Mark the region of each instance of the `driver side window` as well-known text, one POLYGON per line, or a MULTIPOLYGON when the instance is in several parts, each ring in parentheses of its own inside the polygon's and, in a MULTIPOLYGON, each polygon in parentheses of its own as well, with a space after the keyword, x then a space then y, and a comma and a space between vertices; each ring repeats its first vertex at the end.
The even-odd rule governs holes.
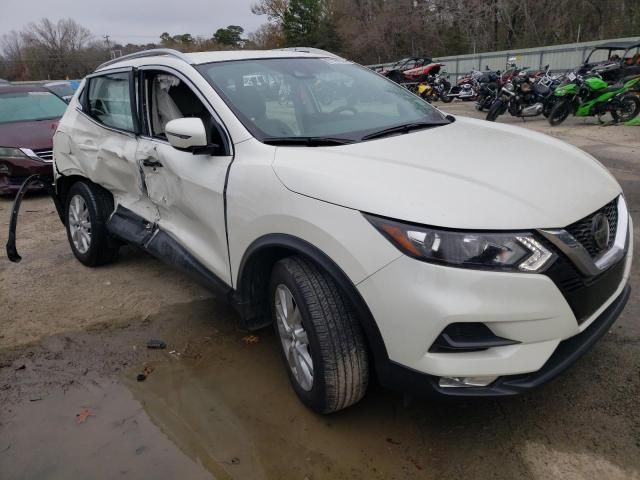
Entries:
POLYGON ((176 76, 169 73, 158 71, 144 72, 144 105, 145 129, 150 137, 166 140, 165 128, 167 123, 173 120, 181 118, 201 118, 206 129, 209 143, 222 145, 223 141, 215 120, 207 108, 186 83, 176 76))

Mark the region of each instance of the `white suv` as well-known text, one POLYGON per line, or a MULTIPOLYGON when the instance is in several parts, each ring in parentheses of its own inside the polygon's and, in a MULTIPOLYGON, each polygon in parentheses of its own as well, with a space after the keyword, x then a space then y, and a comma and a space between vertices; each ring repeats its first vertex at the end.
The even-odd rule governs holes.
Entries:
MULTIPOLYGON (((166 262, 196 276, 237 306, 242 326, 252 330, 274 323, 293 388, 305 404, 321 413, 335 412, 360 400, 374 375, 382 385, 406 391, 454 396, 499 396, 516 394, 546 382, 570 365, 608 330, 626 304, 632 251, 631 221, 620 186, 601 164, 580 150, 552 138, 523 129, 446 115, 382 76, 346 60, 317 53, 274 51, 210 52, 183 54, 166 49, 133 54, 104 64, 84 80, 61 121, 54 138, 55 198, 74 254, 84 265, 95 266, 114 261, 121 241, 136 244, 166 262)), ((13 244, 9 256, 19 259, 13 244)))

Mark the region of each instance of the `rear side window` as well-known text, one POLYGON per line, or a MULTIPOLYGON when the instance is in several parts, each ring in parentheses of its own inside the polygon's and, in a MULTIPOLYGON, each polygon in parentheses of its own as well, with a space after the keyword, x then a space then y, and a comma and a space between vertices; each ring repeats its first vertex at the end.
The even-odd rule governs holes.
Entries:
POLYGON ((130 94, 130 77, 128 72, 116 73, 91 78, 89 83, 88 94, 88 113, 95 119, 106 126, 134 132, 134 126, 130 94))

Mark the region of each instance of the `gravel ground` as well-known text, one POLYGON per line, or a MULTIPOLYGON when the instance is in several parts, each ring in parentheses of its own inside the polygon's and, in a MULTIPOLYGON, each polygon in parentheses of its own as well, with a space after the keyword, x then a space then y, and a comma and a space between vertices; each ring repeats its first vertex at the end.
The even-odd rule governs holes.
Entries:
MULTIPOLYGON (((124 248, 119 263, 99 269, 87 269, 74 260, 52 203, 45 196, 30 196, 23 205, 18 240, 22 264, 0 263, 0 479, 8 479, 217 478, 285 479, 356 478, 404 479, 413 478, 640 479, 640 326, 637 320, 640 299, 634 291, 628 306, 609 334, 574 367, 553 383, 521 397, 501 401, 427 402, 407 399, 374 386, 360 405, 329 417, 320 417, 301 407, 290 388, 270 330, 259 332, 257 343, 246 343, 236 326, 234 312, 190 280, 134 248, 124 248), (168 344, 165 350, 146 350, 145 343, 149 338, 160 338, 168 344), (149 378, 139 383, 135 377, 146 369, 149 378)), ((553 130, 542 118, 523 121, 503 116, 502 121, 551 134, 585 149, 608 167, 624 187, 636 225, 640 225, 640 187, 637 169, 640 159, 640 127, 599 126, 595 120, 570 120, 553 130)), ((469 103, 455 103, 442 107, 450 113, 482 117, 469 103)), ((0 198, 0 238, 5 239, 11 202, 0 198)), ((632 283, 637 285, 638 268, 633 266, 632 283)))

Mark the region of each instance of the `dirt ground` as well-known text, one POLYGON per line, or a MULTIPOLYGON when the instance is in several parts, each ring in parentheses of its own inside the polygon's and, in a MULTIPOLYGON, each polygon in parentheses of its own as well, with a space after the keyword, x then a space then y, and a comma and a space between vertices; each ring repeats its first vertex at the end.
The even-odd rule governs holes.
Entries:
MULTIPOLYGON (((634 292, 625 311, 609 333, 579 363, 550 385, 513 399, 446 402, 411 400, 373 385, 363 403, 327 418, 314 415, 299 403, 290 387, 270 329, 258 333, 259 342, 246 343, 230 308, 184 276, 134 248, 125 248, 117 264, 97 269, 84 268, 73 257, 51 201, 45 196, 30 196, 23 204, 18 234, 18 248, 24 260, 18 265, 0 259, 0 479, 227 478, 274 479, 419 479, 444 478, 549 479, 640 479, 640 295, 634 292), (167 349, 151 350, 144 346, 152 337, 167 342, 167 349), (146 369, 149 374, 144 382, 136 382, 136 376, 146 369)), ((634 234, 637 246, 640 202, 640 127, 599 126, 595 120, 571 120, 553 130, 542 120, 499 119, 551 134, 589 151, 612 171, 625 191, 635 223, 634 234)), ((0 198, 0 239, 5 242, 11 202, 0 198)), ((453 103, 442 108, 450 113, 482 117, 469 103, 453 103)), ((636 285, 640 269, 635 264, 631 282, 636 285)))

